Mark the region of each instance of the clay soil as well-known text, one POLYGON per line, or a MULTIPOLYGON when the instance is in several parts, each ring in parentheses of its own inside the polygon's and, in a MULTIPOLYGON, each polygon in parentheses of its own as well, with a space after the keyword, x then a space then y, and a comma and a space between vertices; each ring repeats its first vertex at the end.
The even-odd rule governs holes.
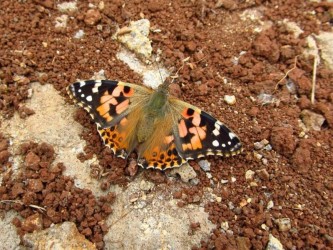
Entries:
MULTIPOLYGON (((205 187, 211 187, 212 192, 222 198, 222 202, 206 202, 205 210, 217 228, 194 249, 265 249, 270 233, 280 240, 285 249, 333 249, 333 95, 332 72, 321 63, 317 70, 315 104, 310 101, 313 66, 313 57, 304 57, 301 52, 306 48, 305 38, 309 35, 331 30, 333 5, 328 3, 314 3, 302 0, 199 1, 141 1, 104 1, 104 7, 97 10, 99 17, 89 15, 89 3, 99 7, 99 1, 78 1, 78 11, 71 12, 66 28, 55 28, 55 18, 61 15, 56 5, 63 1, 13 1, 1 0, 0 5, 0 108, 2 119, 10 119, 16 111, 23 118, 35 112, 24 107, 25 100, 29 97, 29 84, 35 81, 51 84, 72 104, 64 89, 77 79, 89 79, 96 72, 103 68, 107 79, 115 79, 140 84, 143 79, 115 57, 120 45, 112 37, 117 27, 124 27, 131 21, 146 18, 150 21, 152 30, 159 29, 163 32, 150 32, 154 54, 161 50, 162 64, 169 69, 181 69, 176 80, 180 98, 213 114, 237 133, 244 145, 244 151, 241 155, 231 158, 210 157, 212 178, 208 178, 196 161, 189 162, 199 177, 198 185, 187 184, 173 195, 178 199, 179 209, 202 198, 205 187), (323 116, 325 120, 319 131, 311 130, 302 135, 302 129, 299 125, 300 114, 305 108, 323 116), (239 14, 257 9, 261 14, 260 21, 271 24, 259 33, 253 32, 259 20, 241 19, 239 14), (297 38, 280 22, 284 19, 295 22, 304 32, 297 38), (236 96, 236 105, 230 106, 222 101, 225 94, 236 96), (289 218, 291 222, 290 228, 281 228, 277 222, 278 218, 289 218), (260 102, 258 96, 263 93, 274 96, 274 101, 260 102), (272 148, 255 148, 254 143, 265 139, 272 148), (85 36, 81 39, 73 39, 74 33, 80 29, 84 30, 85 36), (245 173, 249 170, 254 171, 254 177, 246 180, 245 173), (226 234, 221 229, 221 222, 229 222, 226 234), (289 85, 295 86, 294 90, 290 91, 289 85), (268 209, 267 204, 274 204, 268 209)), ((0 193, 0 200, 19 200, 23 203, 1 203, 3 210, 16 209, 24 219, 31 218, 37 211, 28 205, 47 206, 47 211, 41 214, 41 228, 48 228, 53 222, 74 221, 80 232, 100 248, 104 248, 103 235, 108 229, 101 221, 112 212, 112 203, 116 198, 111 192, 108 196, 95 198, 91 191, 74 187, 72 179, 62 175, 66 162, 50 167, 54 157, 54 150, 51 144, 29 142, 21 145, 21 154, 24 158, 24 171, 18 176, 12 177, 8 171, 12 166, 9 150, 9 138, 1 134, 0 147, 1 171, 7 173, 3 178, 0 193), (87 204, 82 208, 76 204, 87 204)), ((113 157, 109 150, 104 147, 90 118, 83 110, 78 110, 75 119, 85 127, 82 137, 87 143, 84 154, 78 155, 81 160, 89 159, 96 153, 103 171, 108 173, 101 181, 101 188, 107 191, 111 184, 125 186, 134 179, 137 173, 124 160, 113 157)), ((172 186, 165 172, 139 169, 147 180, 172 186)), ((13 221, 21 236, 36 229, 24 220, 18 219, 13 221)), ((98 176, 100 169, 92 167, 92 175, 98 176)), ((193 234, 199 225, 193 224, 193 234)))

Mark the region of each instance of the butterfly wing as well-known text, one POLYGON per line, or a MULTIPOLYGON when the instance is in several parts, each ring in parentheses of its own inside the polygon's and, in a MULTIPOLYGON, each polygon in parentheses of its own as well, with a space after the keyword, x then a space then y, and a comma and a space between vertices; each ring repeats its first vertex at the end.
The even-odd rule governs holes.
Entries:
POLYGON ((194 159, 203 157, 207 155, 233 156, 241 152, 242 148, 242 145, 238 137, 225 125, 207 113, 194 106, 176 99, 171 99, 170 102, 181 114, 178 119, 176 124, 173 129, 174 133, 176 147, 180 156, 185 159, 194 159))
POLYGON ((102 80, 89 80, 87 81, 80 81, 68 86, 67 90, 70 97, 88 112, 96 123, 99 132, 105 144, 110 147, 117 156, 124 157, 135 148, 137 144, 136 137, 136 129, 138 121, 138 117, 140 117, 140 108, 149 98, 152 91, 144 87, 138 85, 126 83, 118 81, 102 80))

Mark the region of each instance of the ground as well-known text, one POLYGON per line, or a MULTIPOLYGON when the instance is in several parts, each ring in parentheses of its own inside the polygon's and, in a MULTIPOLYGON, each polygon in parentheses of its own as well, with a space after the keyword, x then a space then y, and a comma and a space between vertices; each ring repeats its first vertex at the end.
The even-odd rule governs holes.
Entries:
POLYGON ((64 230, 69 236, 65 243, 91 249, 330 249, 333 245, 333 139, 333 62, 332 45, 333 1, 276 0, 158 1, 82 1, 76 2, 27 0, 23 1, 2 0, 0 4, 0 181, 1 241, 6 249, 42 246, 47 249, 51 245, 62 247, 61 234, 64 230), (172 75, 174 80, 170 90, 177 97, 203 109, 230 127, 240 138, 244 147, 243 153, 232 158, 209 157, 205 160, 194 160, 178 169, 164 172, 137 168, 134 153, 127 161, 116 157, 103 145, 93 122, 87 113, 73 104, 66 92, 66 87, 77 80, 105 78, 155 87, 160 83, 159 69, 163 76, 172 75), (139 21, 139 28, 148 28, 137 35, 142 43, 131 45, 120 38, 132 33, 133 21, 139 21))

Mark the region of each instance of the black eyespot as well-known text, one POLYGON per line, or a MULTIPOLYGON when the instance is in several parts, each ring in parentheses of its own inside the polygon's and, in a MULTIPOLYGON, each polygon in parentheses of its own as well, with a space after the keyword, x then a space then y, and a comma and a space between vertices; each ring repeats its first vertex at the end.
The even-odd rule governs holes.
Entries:
POLYGON ((128 86, 124 86, 124 93, 126 93, 126 94, 130 92, 131 88, 128 86))
POLYGON ((172 151, 170 150, 167 151, 168 156, 171 156, 172 155, 172 151))
POLYGON ((162 155, 161 153, 160 158, 162 160, 165 158, 163 153, 162 155))
POLYGON ((172 151, 173 155, 178 155, 178 153, 175 147, 172 151))
POLYGON ((117 136, 118 135, 114 133, 112 136, 112 137, 114 140, 117 136))
POLYGON ((190 108, 188 108, 187 113, 188 116, 192 116, 194 114, 194 110, 190 108))
POLYGON ((114 125, 113 127, 109 128, 111 129, 109 130, 113 132, 115 129, 114 125))

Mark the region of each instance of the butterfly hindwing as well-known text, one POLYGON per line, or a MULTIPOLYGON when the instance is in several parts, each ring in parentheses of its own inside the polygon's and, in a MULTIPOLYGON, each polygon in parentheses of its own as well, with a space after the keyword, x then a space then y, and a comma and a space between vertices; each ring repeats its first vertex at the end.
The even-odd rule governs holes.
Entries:
POLYGON ((194 159, 206 156, 207 155, 219 155, 229 157, 227 156, 235 155, 241 152, 242 145, 238 137, 227 127, 222 123, 207 113, 189 104, 182 102, 184 107, 177 125, 174 129, 177 138, 176 143, 178 152, 180 156, 186 159, 194 159))

